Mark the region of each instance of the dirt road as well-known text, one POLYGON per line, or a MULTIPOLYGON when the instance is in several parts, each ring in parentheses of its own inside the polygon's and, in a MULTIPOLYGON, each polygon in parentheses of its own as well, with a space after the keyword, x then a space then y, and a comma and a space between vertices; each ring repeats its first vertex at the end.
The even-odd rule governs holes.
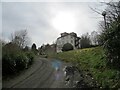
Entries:
POLYGON ((58 60, 51 60, 43 58, 37 58, 33 64, 30 68, 24 71, 19 75, 16 77, 9 80, 3 81, 3 88, 65 88, 67 87, 68 89, 68 86, 65 85, 65 79, 63 69, 64 68, 66 64, 58 60), (56 70, 56 68, 59 68, 59 70, 56 70))

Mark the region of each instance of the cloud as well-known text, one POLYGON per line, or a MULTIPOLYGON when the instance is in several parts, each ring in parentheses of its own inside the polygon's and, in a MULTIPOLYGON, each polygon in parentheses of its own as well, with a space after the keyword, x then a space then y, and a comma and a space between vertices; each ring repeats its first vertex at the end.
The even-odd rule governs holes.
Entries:
POLYGON ((68 2, 30 2, 3 2, 2 5, 2 30, 3 30, 2 32, 5 38, 8 40, 10 39, 10 35, 15 31, 23 29, 27 29, 28 31, 28 33, 32 41, 32 42, 36 43, 38 47, 44 43, 51 43, 56 40, 59 35, 60 34, 58 30, 57 30, 52 26, 51 22, 57 14, 58 13, 61 11, 69 11, 75 14, 76 15, 75 17, 77 21, 77 26, 75 30, 73 31, 77 32, 78 35, 80 35, 84 33, 94 31, 92 30, 97 30, 97 23, 102 19, 94 19, 90 17, 96 16, 95 17, 99 16, 91 11, 89 7, 89 5, 96 7, 96 3, 80 3, 72 2, 74 3, 68 2))
MULTIPOLYGON (((3 2, 110 2, 112 0, 0 0, 3 2)), ((114 0, 114 2, 117 2, 119 0, 114 0)))

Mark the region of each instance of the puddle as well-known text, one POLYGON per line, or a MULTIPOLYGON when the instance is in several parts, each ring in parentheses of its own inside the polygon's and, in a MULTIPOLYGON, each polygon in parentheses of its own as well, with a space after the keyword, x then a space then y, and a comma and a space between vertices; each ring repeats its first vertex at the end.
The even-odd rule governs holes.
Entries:
POLYGON ((52 63, 52 66, 55 70, 55 80, 60 80, 62 78, 62 74, 63 74, 60 69, 61 69, 62 63, 60 60, 54 59, 56 60, 54 60, 50 63, 52 63))
POLYGON ((51 62, 52 63, 52 67, 56 70, 59 70, 61 66, 62 62, 59 60, 56 59, 51 62))

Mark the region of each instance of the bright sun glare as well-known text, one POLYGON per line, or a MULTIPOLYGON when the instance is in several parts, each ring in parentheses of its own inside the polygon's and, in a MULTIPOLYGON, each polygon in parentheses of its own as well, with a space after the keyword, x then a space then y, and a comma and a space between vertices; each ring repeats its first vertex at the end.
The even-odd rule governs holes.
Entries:
POLYGON ((76 21, 74 13, 70 12, 62 12, 64 11, 57 13, 55 18, 53 18, 52 23, 53 27, 61 33, 62 32, 74 32, 76 27, 76 21))

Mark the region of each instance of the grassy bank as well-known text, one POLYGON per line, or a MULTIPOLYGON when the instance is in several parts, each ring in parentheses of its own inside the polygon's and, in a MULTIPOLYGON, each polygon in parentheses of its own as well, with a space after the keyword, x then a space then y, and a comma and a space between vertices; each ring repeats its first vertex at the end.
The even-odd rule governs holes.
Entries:
POLYGON ((90 73, 91 76, 98 82, 101 87, 106 88, 116 88, 120 87, 120 71, 119 71, 112 69, 111 69, 107 67, 105 58, 104 54, 104 50, 100 47, 96 47, 94 48, 89 48, 77 50, 65 52, 59 53, 55 55, 54 54, 54 58, 57 58, 67 62, 72 62, 72 63, 77 65, 78 66, 80 70, 84 71, 86 73, 90 73))

